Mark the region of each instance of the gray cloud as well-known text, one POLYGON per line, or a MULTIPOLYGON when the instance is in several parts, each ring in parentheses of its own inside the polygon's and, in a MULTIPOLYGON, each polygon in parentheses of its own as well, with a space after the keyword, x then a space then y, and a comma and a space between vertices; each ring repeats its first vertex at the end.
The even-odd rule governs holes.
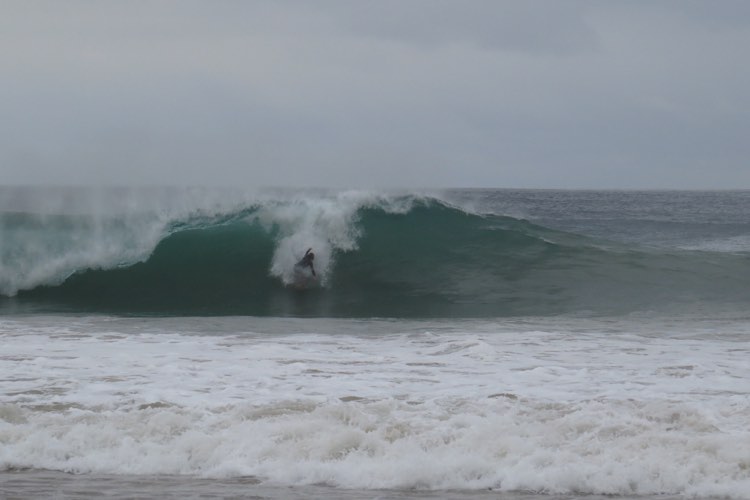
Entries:
POLYGON ((443 46, 453 44, 472 44, 487 50, 509 50, 558 54, 582 49, 595 43, 595 34, 584 18, 584 4, 572 2, 529 1, 523 2, 498 2, 494 0, 474 0, 470 2, 457 2, 449 0, 435 0, 428 3, 387 0, 379 2, 358 3, 326 2, 316 5, 326 7, 331 17, 337 19, 348 29, 351 36, 374 36, 381 40, 420 44, 426 46, 443 46))
POLYGON ((337 186, 432 186, 750 188, 748 129, 750 70, 744 53, 750 41, 750 9, 747 2, 635 1, 610 2, 390 1, 378 2, 269 2, 10 2, 0 20, 0 115, 0 183, 308 185, 337 186))

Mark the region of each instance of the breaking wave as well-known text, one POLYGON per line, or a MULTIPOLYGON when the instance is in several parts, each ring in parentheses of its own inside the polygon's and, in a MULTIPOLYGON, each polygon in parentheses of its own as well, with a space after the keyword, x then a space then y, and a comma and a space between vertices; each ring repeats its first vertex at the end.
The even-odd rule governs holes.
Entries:
POLYGON ((5 210, 0 218, 0 308, 132 314, 222 315, 226 314, 367 317, 491 317, 577 313, 605 314, 678 307, 690 307, 746 303, 750 261, 746 253, 709 252, 704 250, 648 249, 602 241, 537 225, 523 219, 464 209, 433 196, 391 195, 351 192, 226 200, 200 205, 173 205, 169 209, 139 206, 128 211, 53 213, 5 210), (317 286, 301 291, 291 286, 295 264, 309 246, 316 252, 317 286))

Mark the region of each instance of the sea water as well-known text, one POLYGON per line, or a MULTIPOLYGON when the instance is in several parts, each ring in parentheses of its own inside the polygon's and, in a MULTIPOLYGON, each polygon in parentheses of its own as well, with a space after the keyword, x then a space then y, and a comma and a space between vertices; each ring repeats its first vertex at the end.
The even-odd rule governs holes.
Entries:
POLYGON ((642 192, 456 191, 436 193, 294 192, 257 193, 198 190, 52 190, 3 188, 0 207, 0 494, 9 497, 95 497, 104 491, 111 497, 414 498, 566 498, 584 495, 750 498, 750 246, 750 194, 743 192, 642 192), (302 291, 286 286, 286 273, 310 245, 316 250, 319 286, 302 291))

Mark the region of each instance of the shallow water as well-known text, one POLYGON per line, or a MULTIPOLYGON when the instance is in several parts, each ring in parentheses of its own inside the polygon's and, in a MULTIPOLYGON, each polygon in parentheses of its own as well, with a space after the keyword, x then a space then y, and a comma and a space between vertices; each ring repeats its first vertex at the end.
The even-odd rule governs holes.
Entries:
POLYGON ((750 364, 750 323, 743 319, 575 318, 528 318, 511 321, 423 321, 244 318, 146 318, 31 316, 0 319, 0 394, 0 464, 6 471, 29 468, 73 472, 82 481, 110 475, 157 477, 182 476, 189 480, 210 479, 232 486, 240 478, 254 477, 260 487, 327 485, 344 493, 389 490, 403 495, 416 491, 500 492, 535 491, 551 494, 679 495, 746 498, 750 481, 750 364))
MULTIPOLYGON (((216 479, 199 479, 187 477, 169 476, 76 475, 50 471, 15 471, 0 473, 0 497, 9 500, 22 500, 36 498, 76 499, 80 498, 141 499, 226 499, 237 498, 259 500, 295 500, 300 499, 341 500, 563 500, 581 498, 581 495, 552 495, 523 492, 469 491, 447 491, 345 490, 323 486, 266 486, 252 478, 216 479)), ((588 500, 678 500, 679 496, 662 495, 649 497, 583 495, 588 500)))

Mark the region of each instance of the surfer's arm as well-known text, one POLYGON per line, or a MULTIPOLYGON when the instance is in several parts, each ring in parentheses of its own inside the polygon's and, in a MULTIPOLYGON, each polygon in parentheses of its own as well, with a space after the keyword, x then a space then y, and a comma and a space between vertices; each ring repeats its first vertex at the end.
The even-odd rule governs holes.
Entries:
POLYGON ((312 263, 310 263, 310 268, 313 276, 316 277, 316 273, 314 267, 312 263))

